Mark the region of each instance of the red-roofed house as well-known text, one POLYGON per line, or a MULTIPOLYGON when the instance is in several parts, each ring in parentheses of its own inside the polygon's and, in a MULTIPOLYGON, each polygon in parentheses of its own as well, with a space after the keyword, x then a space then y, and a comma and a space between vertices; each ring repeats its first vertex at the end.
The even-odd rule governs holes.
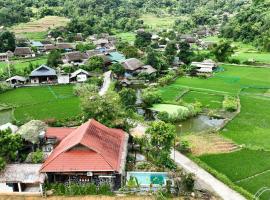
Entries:
POLYGON ((115 189, 120 188, 124 172, 127 152, 128 134, 121 130, 109 128, 92 119, 75 129, 62 128, 49 128, 46 133, 46 138, 57 138, 60 142, 49 156, 41 168, 41 172, 47 173, 49 182, 62 182, 66 183, 71 181, 76 183, 81 182, 92 182, 98 185, 104 183, 110 184, 115 189))

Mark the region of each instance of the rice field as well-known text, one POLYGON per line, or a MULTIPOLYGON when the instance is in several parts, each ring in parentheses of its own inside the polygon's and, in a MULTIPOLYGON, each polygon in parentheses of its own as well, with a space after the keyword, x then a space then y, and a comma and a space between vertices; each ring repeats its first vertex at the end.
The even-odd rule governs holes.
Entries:
POLYGON ((81 113, 78 96, 77 98, 73 93, 73 85, 65 85, 61 86, 51 86, 31 87, 27 87, 15 89, 4 93, 0 94, 0 104, 5 104, 10 106, 14 108, 14 118, 19 121, 26 121, 32 119, 38 119, 42 120, 51 119, 65 119, 75 117, 81 113))

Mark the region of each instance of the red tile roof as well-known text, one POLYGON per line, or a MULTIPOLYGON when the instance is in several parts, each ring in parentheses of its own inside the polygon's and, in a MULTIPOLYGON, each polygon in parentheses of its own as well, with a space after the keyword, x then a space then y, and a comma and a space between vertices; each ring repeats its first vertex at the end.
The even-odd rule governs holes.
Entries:
POLYGON ((45 162, 41 168, 41 172, 54 172, 89 171, 120 171, 121 165, 121 160, 124 149, 125 139, 125 132, 121 130, 117 129, 112 129, 107 127, 92 119, 87 122, 83 124, 68 135, 62 140, 45 162))
POLYGON ((58 128, 51 127, 47 128, 45 137, 48 138, 55 138, 59 141, 61 141, 63 139, 68 135, 76 129, 74 128, 58 128))

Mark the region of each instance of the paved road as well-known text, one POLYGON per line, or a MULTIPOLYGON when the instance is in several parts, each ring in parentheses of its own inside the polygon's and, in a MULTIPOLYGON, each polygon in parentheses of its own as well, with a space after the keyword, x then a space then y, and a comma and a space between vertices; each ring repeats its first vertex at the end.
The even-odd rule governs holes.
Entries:
MULTIPOLYGON (((244 200, 247 198, 245 198, 241 195, 235 191, 231 189, 226 185, 220 181, 218 180, 209 173, 204 170, 191 160, 179 152, 177 150, 175 153, 175 162, 180 166, 187 172, 195 174, 195 175, 197 179, 197 183, 196 184, 200 186, 199 187, 213 192, 220 197, 225 200, 244 200)), ((174 150, 171 155, 171 158, 174 159, 174 150)))
POLYGON ((112 71, 108 71, 106 72, 105 72, 103 76, 104 76, 104 81, 102 86, 99 92, 100 97, 101 96, 105 95, 108 90, 110 86, 111 81, 111 77, 112 71))

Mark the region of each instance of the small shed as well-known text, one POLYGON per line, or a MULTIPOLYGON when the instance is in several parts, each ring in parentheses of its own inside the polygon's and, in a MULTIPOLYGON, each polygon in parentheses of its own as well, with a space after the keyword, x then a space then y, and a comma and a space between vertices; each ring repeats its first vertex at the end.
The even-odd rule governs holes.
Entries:
POLYGON ((6 53, 0 53, 0 61, 7 61, 8 59, 8 54, 6 53))
POLYGON ((77 70, 71 74, 70 79, 71 82, 83 82, 87 81, 88 77, 89 77, 89 73, 86 71, 82 69, 79 69, 77 70))
POLYGON ((9 84, 16 85, 25 84, 27 80, 25 77, 19 76, 15 75, 17 76, 14 76, 6 80, 6 82, 11 83, 9 84))
POLYGON ((42 174, 39 172, 41 168, 42 164, 8 164, 4 170, 0 172, 0 193, 11 193, 15 192, 22 193, 30 193, 43 194, 43 189, 42 185, 44 184, 45 178, 45 174, 42 174))

